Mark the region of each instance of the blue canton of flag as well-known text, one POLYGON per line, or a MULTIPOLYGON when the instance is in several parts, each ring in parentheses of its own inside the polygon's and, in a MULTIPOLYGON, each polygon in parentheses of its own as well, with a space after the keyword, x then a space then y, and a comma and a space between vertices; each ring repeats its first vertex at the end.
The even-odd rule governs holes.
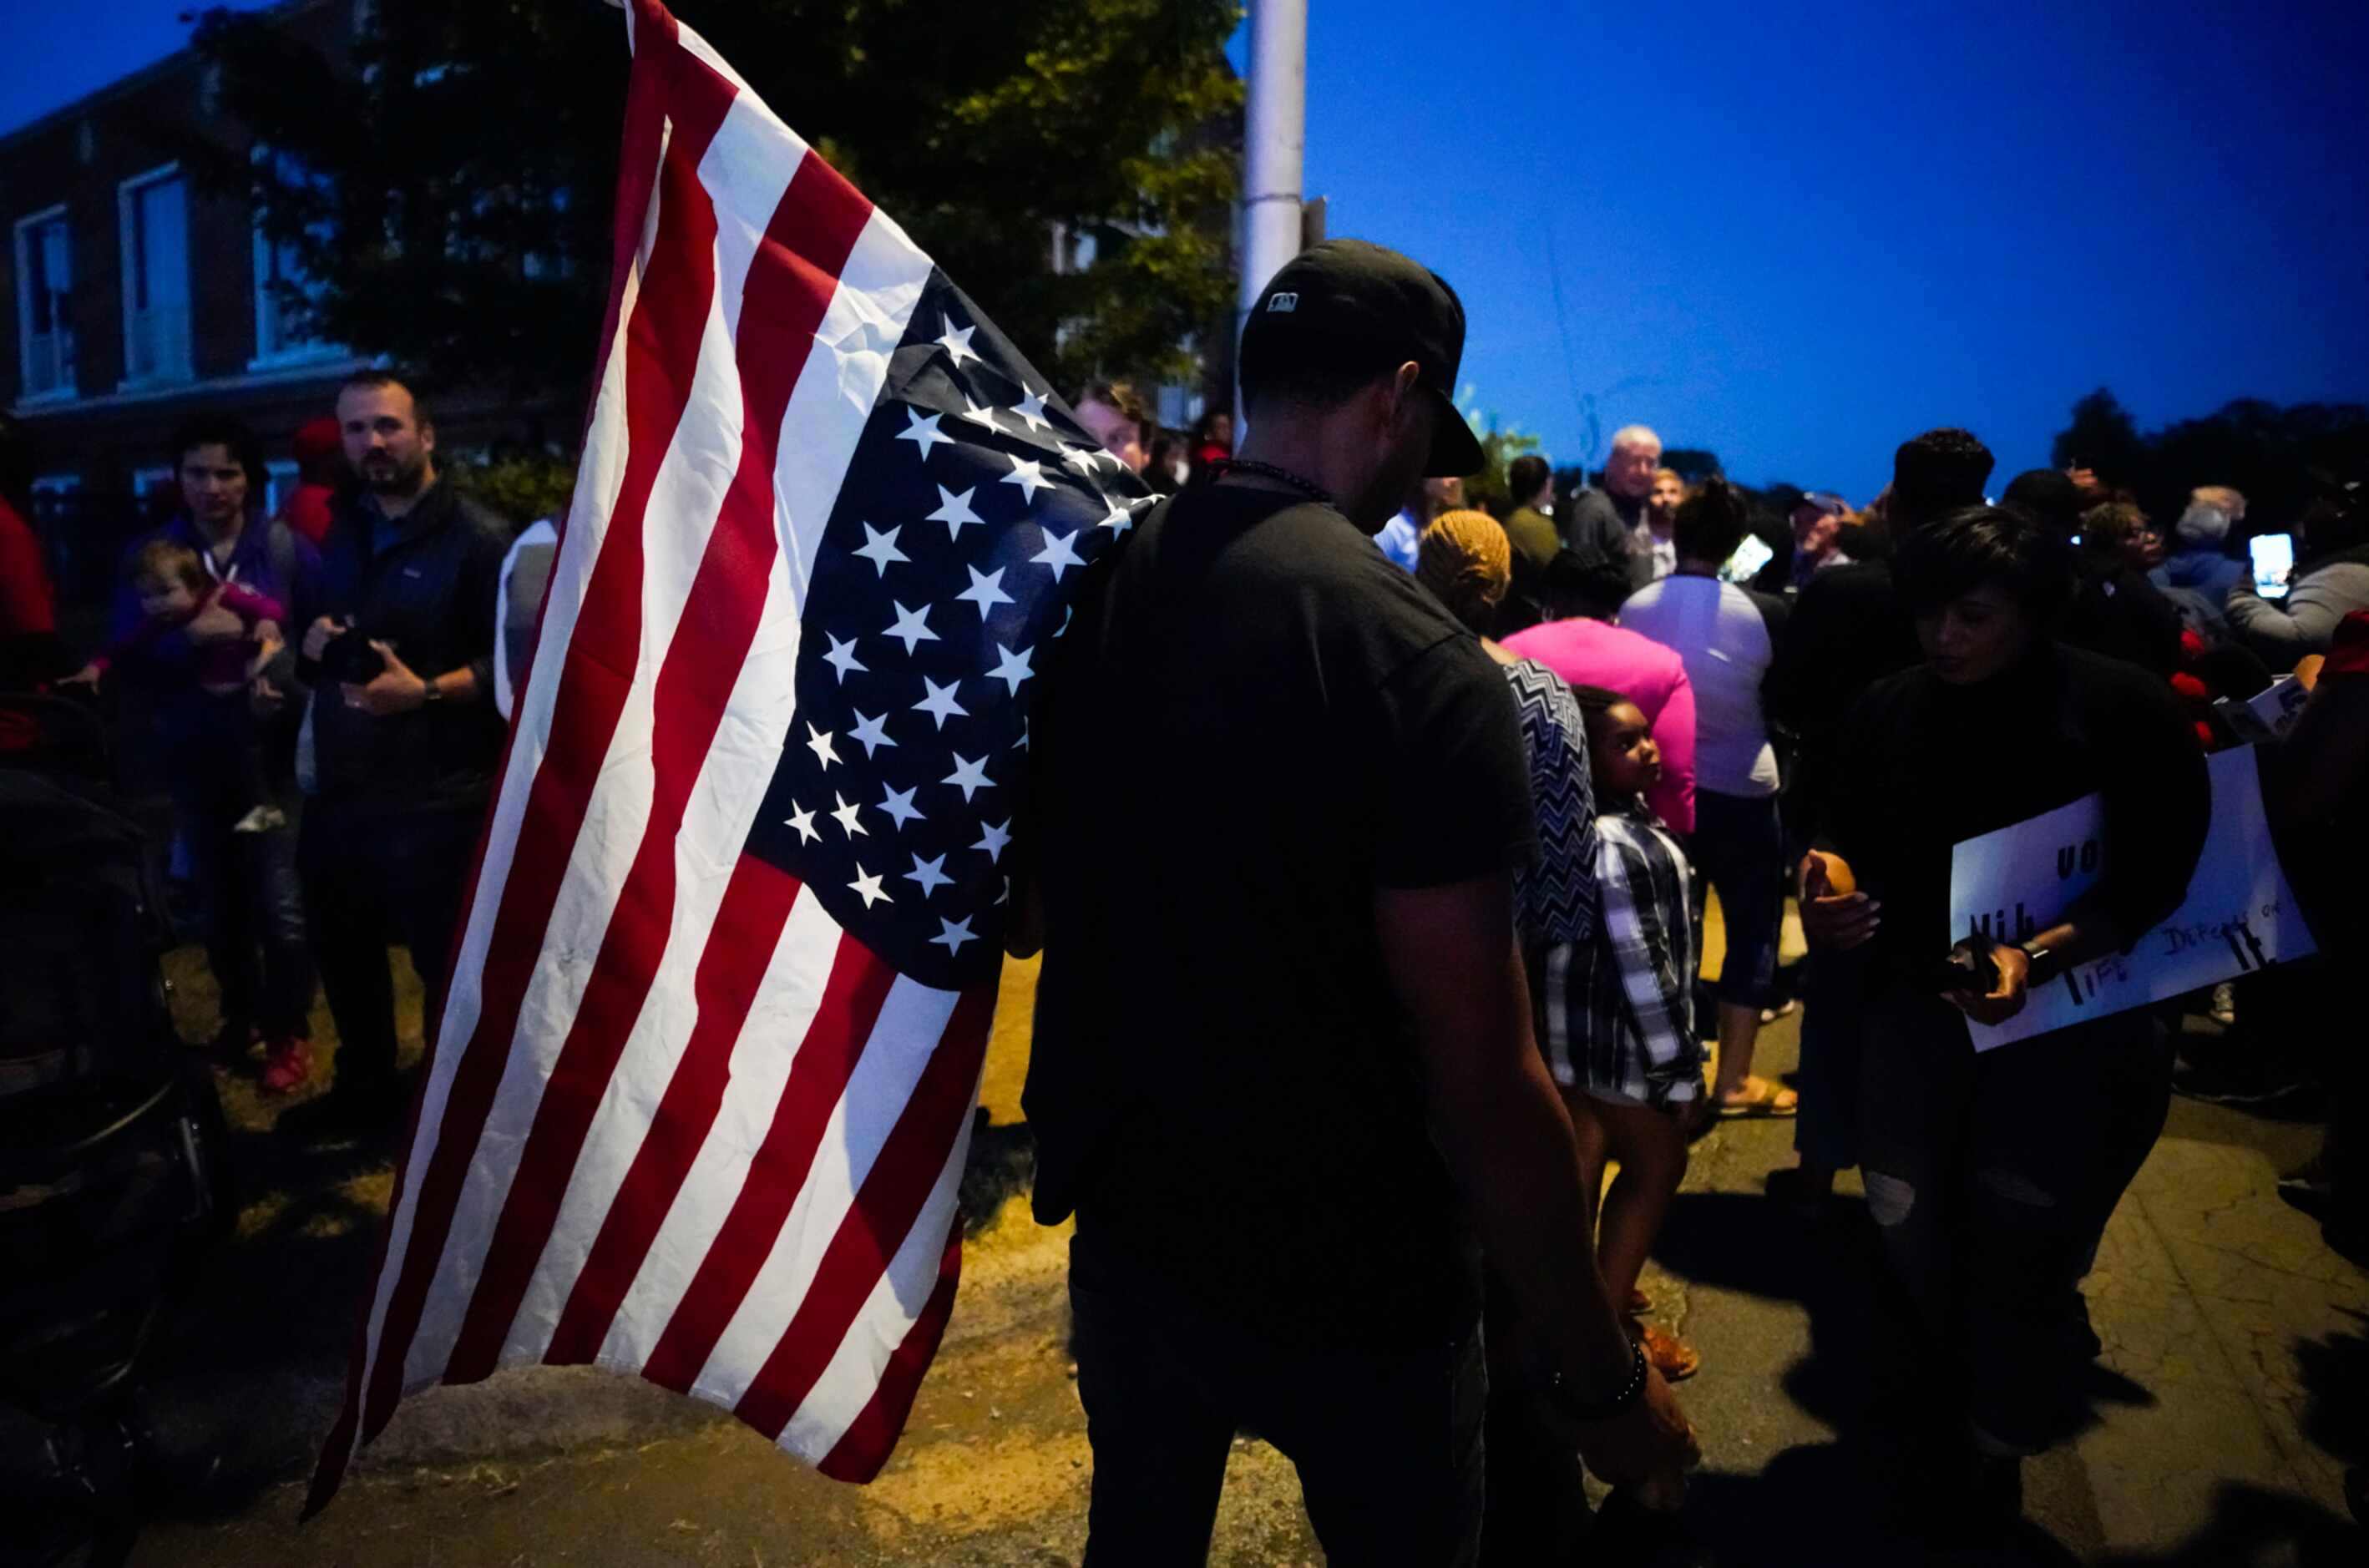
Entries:
POLYGON ((994 979, 1010 887, 1008 850, 1024 803, 1028 711, 1038 671, 1068 621, 1068 603, 1084 570, 1129 529, 1151 498, 1138 476, 1092 440, 1003 337, 942 273, 933 270, 857 447, 815 559, 801 627, 793 730, 747 847, 813 889, 837 922, 898 970, 928 985, 956 990, 994 979))

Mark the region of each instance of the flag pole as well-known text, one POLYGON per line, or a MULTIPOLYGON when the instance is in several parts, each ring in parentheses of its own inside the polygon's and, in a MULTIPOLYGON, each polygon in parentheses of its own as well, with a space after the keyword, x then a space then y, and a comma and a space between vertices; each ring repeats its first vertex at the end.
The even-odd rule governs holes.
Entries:
MULTIPOLYGON (((1251 48, 1245 131, 1242 235, 1236 337, 1265 282, 1302 248, 1302 189, 1305 134, 1306 0, 1251 0, 1251 48)), ((1237 425, 1243 424, 1237 394, 1237 425)))

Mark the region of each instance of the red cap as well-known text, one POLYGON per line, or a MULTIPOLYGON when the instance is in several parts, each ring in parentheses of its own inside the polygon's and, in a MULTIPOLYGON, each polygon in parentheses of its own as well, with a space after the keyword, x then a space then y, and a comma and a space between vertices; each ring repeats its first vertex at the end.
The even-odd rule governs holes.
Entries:
POLYGON ((340 449, 340 434, 338 423, 334 418, 324 417, 308 421, 297 429, 292 439, 292 454, 300 463, 336 454, 340 449))

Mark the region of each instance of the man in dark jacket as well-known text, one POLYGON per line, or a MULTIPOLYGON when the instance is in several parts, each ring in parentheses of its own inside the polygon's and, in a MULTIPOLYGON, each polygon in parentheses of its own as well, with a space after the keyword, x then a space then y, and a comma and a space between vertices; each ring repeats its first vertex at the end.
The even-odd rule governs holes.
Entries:
POLYGON ((314 801, 304 818, 300 855, 316 960, 340 1037, 332 1119, 356 1124, 383 1119, 397 1110, 394 994, 385 950, 391 941, 405 944, 428 990, 424 1028, 433 1035, 474 845, 499 757, 504 730, 492 704, 495 604, 509 531, 488 511, 437 479, 433 424, 404 383, 383 372, 364 372, 341 388, 337 409, 346 454, 362 486, 335 519, 323 552, 324 612, 306 630, 302 656, 315 692, 306 727, 314 801))

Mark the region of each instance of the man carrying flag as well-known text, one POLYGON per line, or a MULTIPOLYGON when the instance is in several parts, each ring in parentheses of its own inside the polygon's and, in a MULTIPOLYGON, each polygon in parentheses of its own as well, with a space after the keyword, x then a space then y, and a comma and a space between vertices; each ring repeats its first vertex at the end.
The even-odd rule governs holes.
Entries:
MULTIPOLYGON (((1334 1562, 1471 1562, 1482 1527, 1484 1366, 1472 1222, 1526 1328, 1510 1403, 1536 1395, 1561 1433, 1562 1501, 1577 1502, 1574 1446, 1609 1481, 1675 1471, 1692 1455, 1692 1432, 1604 1297, 1573 1129, 1534 1044, 1510 885, 1536 839, 1516 711, 1489 656, 1371 540, 1420 477, 1479 468, 1478 444, 1449 400, 1466 329, 1460 302, 1434 273, 1380 246, 1338 240, 1288 263, 1251 309, 1238 360, 1249 438, 1218 479, 1153 508, 1108 570, 1091 578, 1040 699, 1035 747, 1046 948, 1025 1106, 1041 1151, 1035 1209, 1047 1223, 1076 1212, 1070 1277, 1080 1386, 1094 1454, 1089 1563, 1198 1563, 1206 1554, 1232 1434, 1253 1428, 1296 1463, 1311 1522, 1334 1562)), ((1554 1492, 1552 1454, 1518 1456, 1524 1482, 1554 1492)), ((1556 1561, 1547 1541, 1492 1539, 1516 1561, 1556 1561)))

